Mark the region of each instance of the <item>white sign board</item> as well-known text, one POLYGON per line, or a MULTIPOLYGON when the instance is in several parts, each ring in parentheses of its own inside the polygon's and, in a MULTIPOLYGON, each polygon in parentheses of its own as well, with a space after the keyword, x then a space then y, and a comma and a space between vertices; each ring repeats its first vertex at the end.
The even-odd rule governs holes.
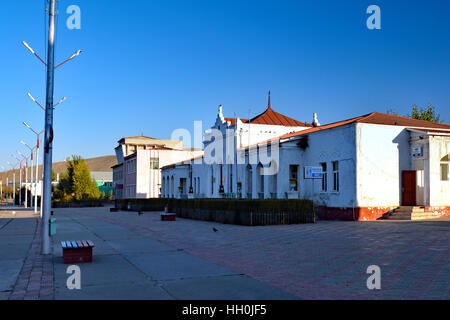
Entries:
POLYGON ((322 179, 323 174, 322 169, 322 167, 305 166, 304 171, 304 178, 307 179, 322 179))

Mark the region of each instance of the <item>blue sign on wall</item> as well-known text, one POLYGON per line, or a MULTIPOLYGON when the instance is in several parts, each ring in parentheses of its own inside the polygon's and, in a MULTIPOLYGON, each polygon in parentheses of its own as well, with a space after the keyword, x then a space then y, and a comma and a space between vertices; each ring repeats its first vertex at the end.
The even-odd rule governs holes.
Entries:
POLYGON ((305 166, 304 177, 306 179, 322 179, 323 174, 322 169, 322 167, 305 166))

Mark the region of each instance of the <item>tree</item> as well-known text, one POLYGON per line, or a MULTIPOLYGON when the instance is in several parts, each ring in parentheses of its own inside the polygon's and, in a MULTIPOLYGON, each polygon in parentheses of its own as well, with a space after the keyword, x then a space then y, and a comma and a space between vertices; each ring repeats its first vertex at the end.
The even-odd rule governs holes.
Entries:
MULTIPOLYGON (((412 107, 411 113, 404 116, 406 117, 416 119, 429 121, 437 123, 442 123, 444 122, 440 120, 440 114, 436 113, 435 107, 430 104, 429 104, 427 108, 419 108, 415 103, 412 107)), ((386 111, 387 114, 395 115, 399 116, 399 112, 395 108, 391 108, 386 111)))
POLYGON ((396 110, 398 109, 392 108, 394 109, 389 109, 387 110, 387 114, 395 115, 399 115, 398 111, 396 110))
POLYGON ((99 199, 100 195, 99 189, 95 181, 91 177, 90 170, 85 161, 79 156, 74 155, 68 162, 67 170, 61 175, 60 181, 54 195, 55 199, 66 202, 75 200, 75 201, 99 199))
POLYGON ((429 121, 439 123, 443 122, 440 119, 440 114, 436 114, 435 107, 430 104, 428 106, 426 109, 420 108, 420 111, 416 104, 414 104, 412 108, 411 117, 411 118, 416 119, 429 121))

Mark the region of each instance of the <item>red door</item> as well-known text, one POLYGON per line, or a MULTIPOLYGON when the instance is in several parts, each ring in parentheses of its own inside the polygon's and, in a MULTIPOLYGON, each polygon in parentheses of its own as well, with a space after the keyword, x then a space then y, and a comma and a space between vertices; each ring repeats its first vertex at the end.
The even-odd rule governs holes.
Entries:
POLYGON ((405 206, 412 206, 416 205, 416 171, 402 171, 402 205, 405 206))

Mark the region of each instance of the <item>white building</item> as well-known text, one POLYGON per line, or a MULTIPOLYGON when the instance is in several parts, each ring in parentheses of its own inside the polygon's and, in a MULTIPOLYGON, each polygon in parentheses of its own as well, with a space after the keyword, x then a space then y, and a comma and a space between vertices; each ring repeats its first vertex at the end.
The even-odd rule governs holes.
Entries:
POLYGON ((177 140, 164 140, 141 136, 123 138, 117 142, 120 144, 115 148, 118 164, 112 167, 113 171, 114 199, 129 198, 156 198, 160 196, 161 178, 161 167, 197 156, 202 156, 203 150, 187 149, 183 149, 183 141, 177 140))
POLYGON ((357 220, 375 220, 398 206, 424 206, 426 210, 443 215, 450 215, 450 184, 449 179, 450 125, 430 122, 374 112, 370 114, 326 125, 319 125, 316 118, 315 125, 301 123, 272 111, 269 97, 269 106, 265 112, 249 121, 245 120, 224 118, 221 106, 214 126, 205 133, 205 156, 163 167, 161 196, 184 198, 301 198, 313 200, 321 218, 357 220), (320 179, 310 179, 309 170, 318 170, 320 179), (217 158, 212 146, 217 150, 224 150, 221 156, 217 158), (218 131, 224 134, 218 138, 218 131))

